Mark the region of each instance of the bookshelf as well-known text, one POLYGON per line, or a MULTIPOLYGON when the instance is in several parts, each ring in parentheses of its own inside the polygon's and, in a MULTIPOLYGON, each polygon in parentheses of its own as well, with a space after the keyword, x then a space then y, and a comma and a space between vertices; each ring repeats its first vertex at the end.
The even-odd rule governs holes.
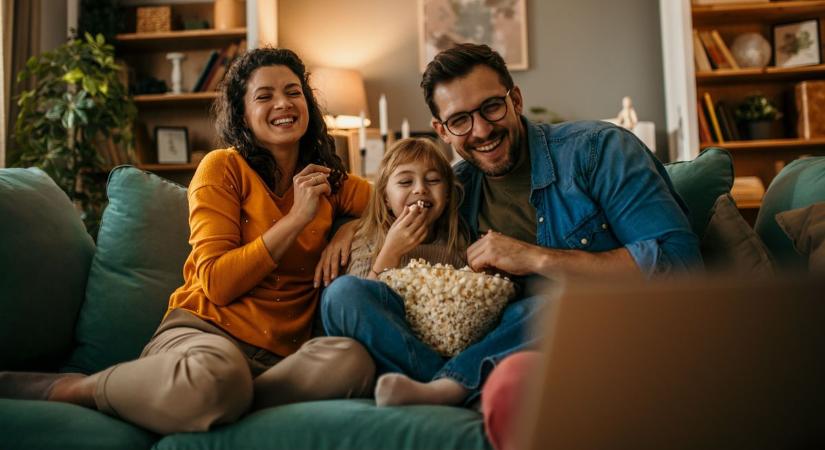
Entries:
POLYGON ((217 59, 221 58, 223 50, 251 38, 250 33, 256 31, 243 27, 224 29, 179 29, 185 21, 204 21, 214 25, 214 3, 208 0, 196 1, 173 1, 163 4, 171 8, 172 30, 157 32, 137 32, 136 27, 137 8, 145 4, 135 1, 125 1, 123 7, 126 29, 116 35, 115 46, 118 56, 128 68, 130 86, 135 86, 138 81, 153 78, 164 81, 170 90, 172 86, 172 63, 165 57, 169 52, 181 52, 186 56, 181 65, 182 93, 141 93, 133 96, 138 112, 136 127, 136 166, 143 170, 151 171, 183 184, 187 185, 198 164, 159 164, 153 139, 155 127, 186 127, 188 134, 188 150, 190 155, 194 152, 207 152, 217 147, 217 137, 210 110, 217 94, 214 90, 192 92, 197 81, 214 51, 218 53, 217 59))
MULTIPOLYGON (((665 70, 669 132, 674 135, 679 159, 689 159, 696 156, 700 149, 710 146, 719 146, 728 150, 733 155, 735 176, 757 176, 766 188, 780 169, 790 161, 806 155, 825 155, 825 138, 805 139, 798 137, 796 130, 796 107, 793 90, 798 82, 825 80, 825 56, 822 51, 825 46, 825 0, 796 0, 743 3, 723 3, 707 5, 692 5, 690 0, 660 0, 665 70), (772 57, 766 68, 698 70, 694 62, 693 30, 709 32, 715 29, 729 49, 735 38, 742 33, 753 32, 760 34, 769 42, 773 51, 773 26, 815 18, 819 25, 820 64, 792 67, 776 67, 772 57), (736 128, 740 139, 711 142, 700 137, 701 117, 700 105, 704 106, 704 93, 709 93, 715 106, 721 101, 732 112, 748 95, 760 93, 766 97, 783 112, 783 118, 772 123, 769 139, 748 140, 748 132, 740 127, 736 128)), ((736 202, 741 210, 758 210, 762 200, 747 199, 736 202)))

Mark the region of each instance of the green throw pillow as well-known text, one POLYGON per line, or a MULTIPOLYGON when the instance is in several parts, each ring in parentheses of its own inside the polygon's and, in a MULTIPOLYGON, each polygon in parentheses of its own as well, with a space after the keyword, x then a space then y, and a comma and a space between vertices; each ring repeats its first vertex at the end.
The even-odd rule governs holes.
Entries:
POLYGON ((97 242, 97 248, 90 271, 85 301, 81 310, 75 334, 77 345, 67 365, 61 370, 90 373, 98 371, 116 363, 136 358, 151 337, 166 310, 170 293, 183 284, 182 267, 190 251, 186 189, 153 174, 127 166, 120 166, 110 173, 107 190, 109 203, 103 215, 97 242))
POLYGON ((83 299, 89 267, 95 250, 94 244, 69 198, 51 179, 46 173, 36 168, 24 169, 0 169, 0 309, 0 370, 54 370, 66 358, 71 348, 74 325, 83 299))
POLYGON ((666 164, 665 167, 677 192, 687 205, 689 209, 688 217, 693 231, 701 240, 711 217, 712 210, 717 199, 722 195, 729 192, 733 184, 734 173, 731 155, 726 150, 711 147, 704 150, 693 160, 666 164))
POLYGON ((812 157, 796 160, 787 165, 774 179, 769 186, 766 192, 754 227, 775 258, 779 266, 791 268, 807 268, 807 258, 796 252, 793 243, 780 228, 775 218, 777 214, 782 212, 806 207, 818 202, 825 201, 825 157, 812 157))

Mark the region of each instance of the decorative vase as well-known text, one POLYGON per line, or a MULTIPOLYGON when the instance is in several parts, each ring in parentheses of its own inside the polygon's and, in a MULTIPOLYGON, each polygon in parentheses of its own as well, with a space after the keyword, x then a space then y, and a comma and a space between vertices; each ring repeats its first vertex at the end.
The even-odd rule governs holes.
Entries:
POLYGON ((771 135, 772 121, 768 120, 761 120, 757 121, 747 122, 747 129, 749 137, 753 140, 770 139, 771 135))
POLYGON ((221 30, 245 27, 245 16, 246 4, 245 0, 214 0, 214 28, 221 30))

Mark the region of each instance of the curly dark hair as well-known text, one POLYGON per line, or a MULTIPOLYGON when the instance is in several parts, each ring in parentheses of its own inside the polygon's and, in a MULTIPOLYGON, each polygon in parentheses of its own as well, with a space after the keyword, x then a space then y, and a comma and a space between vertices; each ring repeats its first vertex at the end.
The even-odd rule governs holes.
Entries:
POLYGON ((514 85, 512 78, 502 57, 495 51, 488 46, 481 44, 463 43, 438 53, 425 69, 420 86, 424 92, 425 100, 433 117, 440 120, 438 108, 433 98, 435 86, 469 74, 476 66, 485 65, 492 69, 498 74, 500 81, 505 88, 512 89, 514 85))
POLYGON ((274 191, 279 179, 284 176, 293 176, 281 172, 272 153, 258 144, 252 131, 245 122, 245 107, 244 100, 249 79, 257 68, 269 66, 286 66, 300 79, 302 91, 307 103, 309 120, 307 131, 300 139, 297 172, 310 163, 322 165, 332 169, 329 179, 332 193, 336 193, 347 177, 344 165, 340 157, 335 153, 334 140, 329 134, 320 108, 309 84, 309 74, 300 58, 292 50, 268 47, 251 50, 243 54, 232 63, 219 87, 219 95, 213 106, 218 135, 224 146, 233 147, 243 156, 252 169, 256 171, 265 183, 274 191))

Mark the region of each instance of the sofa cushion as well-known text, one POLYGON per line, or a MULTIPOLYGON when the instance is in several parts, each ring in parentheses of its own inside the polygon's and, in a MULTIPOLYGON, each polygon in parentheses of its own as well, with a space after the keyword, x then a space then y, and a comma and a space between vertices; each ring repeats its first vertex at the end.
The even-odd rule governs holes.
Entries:
POLYGON ((793 243, 796 250, 808 260, 808 267, 810 271, 825 272, 825 202, 819 202, 810 206, 783 212, 775 216, 777 223, 793 243))
POLYGON ((100 449, 139 450, 148 450, 158 437, 139 428, 96 411, 83 407, 66 403, 0 399, 0 448, 7 450, 23 449, 88 450, 100 449))
POLYGON ((166 310, 170 294, 183 283, 182 268, 190 249, 188 242, 188 207, 185 188, 155 175, 127 166, 121 166, 111 172, 107 188, 109 203, 103 215, 98 236, 97 248, 90 271, 85 301, 81 310, 75 334, 77 345, 68 363, 62 370, 87 373, 95 372, 119 362, 136 358, 149 340, 166 310))
POLYGON ((299 403, 261 410, 251 414, 233 424, 216 428, 207 434, 197 433, 176 434, 165 437, 156 444, 155 450, 222 449, 312 449, 316 450, 335 449, 357 449, 361 450, 382 449, 490 449, 489 444, 484 435, 482 417, 478 412, 463 408, 426 405, 376 408, 371 400, 334 400, 299 403))
POLYGON ((94 243, 68 196, 56 185, 46 173, 36 168, 24 169, 0 169, 0 310, 0 369, 51 370, 57 368, 70 352, 75 321, 83 299, 88 271, 94 252, 94 243))
POLYGON ((704 150, 692 161, 685 161, 666 164, 665 168, 677 192, 687 205, 689 210, 688 217, 692 229, 700 239, 704 236, 704 232, 711 217, 711 211, 719 196, 729 192, 733 183, 734 174, 731 155, 725 150, 711 147, 704 150))
POLYGON ((812 157, 796 160, 787 165, 774 179, 768 187, 755 223, 755 229, 771 252, 779 266, 785 268, 806 268, 808 259, 795 251, 792 241, 786 236, 777 223, 775 217, 780 212, 806 207, 817 202, 825 201, 825 157, 812 157))
POLYGON ((728 193, 720 196, 714 206, 711 218, 701 242, 702 253, 706 268, 713 270, 722 270, 757 276, 769 276, 774 274, 773 260, 761 239, 741 215, 732 196, 728 193))

